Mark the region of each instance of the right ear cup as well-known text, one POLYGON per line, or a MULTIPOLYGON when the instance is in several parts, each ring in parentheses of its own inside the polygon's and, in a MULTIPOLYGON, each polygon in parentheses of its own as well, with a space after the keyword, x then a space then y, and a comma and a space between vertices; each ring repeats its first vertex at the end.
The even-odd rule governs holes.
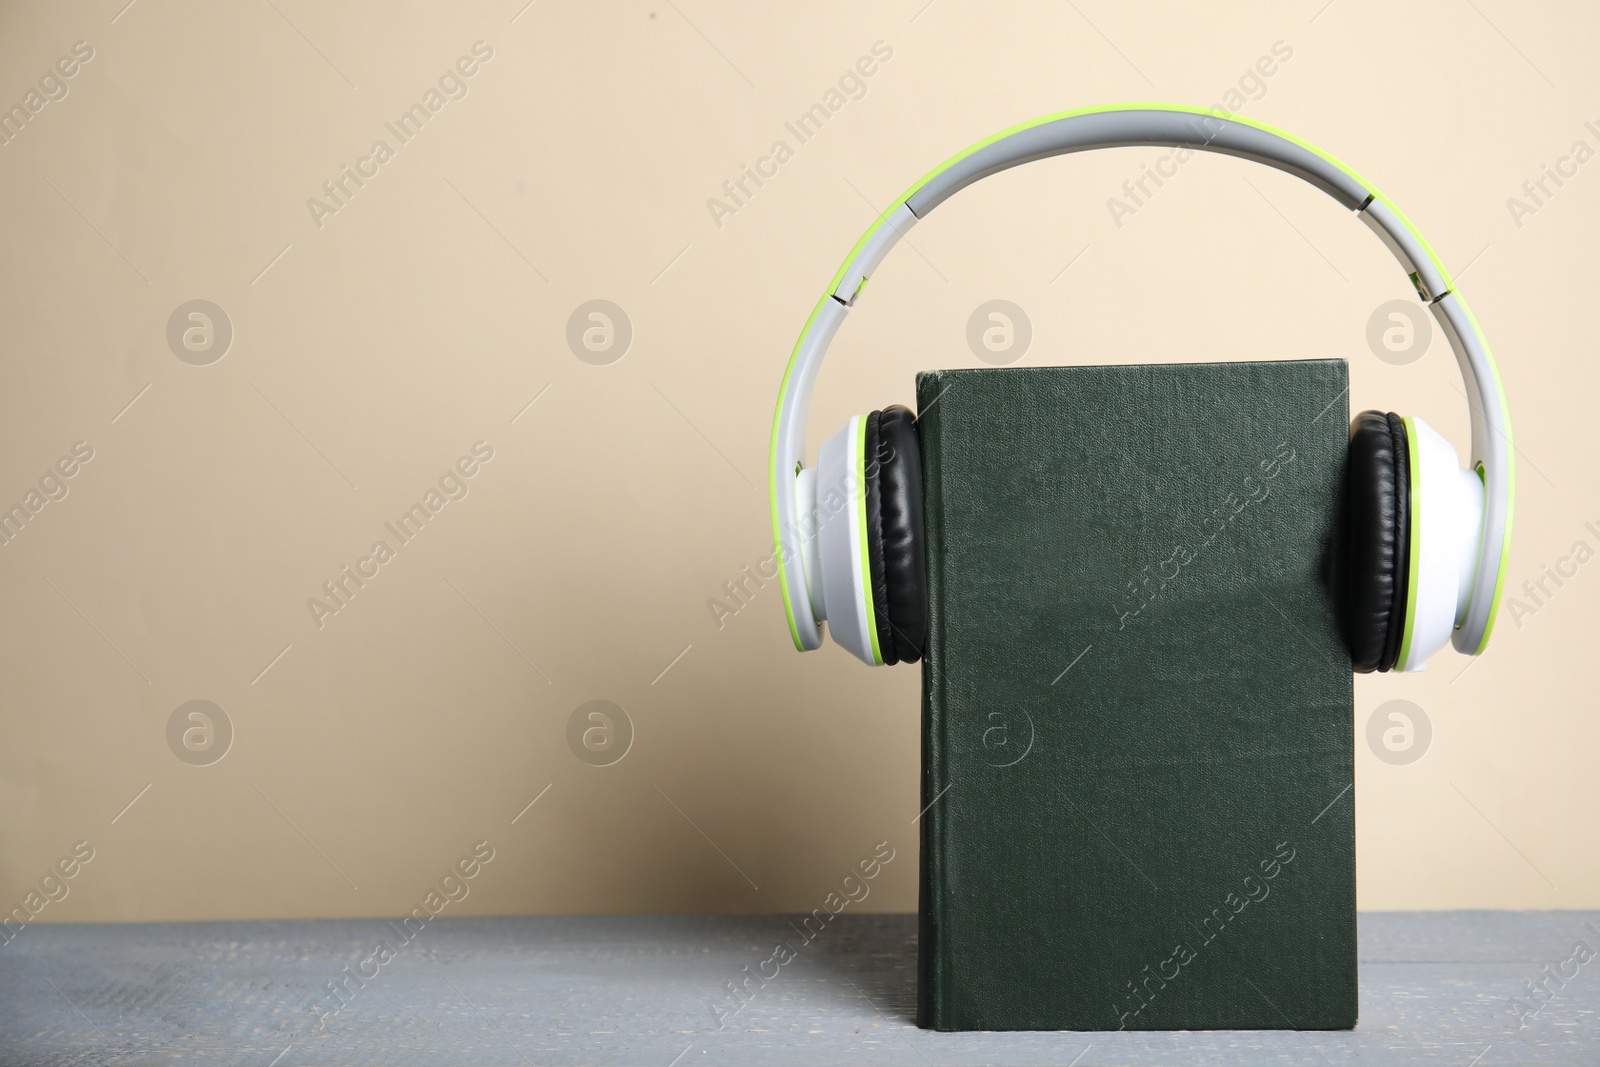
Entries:
POLYGON ((920 445, 913 413, 904 406, 894 405, 868 415, 863 456, 867 543, 874 618, 882 660, 887 664, 920 660, 925 642, 927 609, 920 445))
POLYGON ((1397 662, 1404 625, 1410 565, 1410 451, 1404 421, 1396 414, 1366 410, 1353 419, 1348 457, 1349 526, 1348 531, 1349 558, 1347 618, 1348 640, 1355 672, 1390 671, 1397 662))

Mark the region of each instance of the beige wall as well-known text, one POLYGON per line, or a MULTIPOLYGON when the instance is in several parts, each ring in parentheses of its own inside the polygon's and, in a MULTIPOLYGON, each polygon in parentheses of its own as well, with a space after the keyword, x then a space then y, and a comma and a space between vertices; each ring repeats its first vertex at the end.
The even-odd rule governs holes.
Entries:
MULTIPOLYGON (((1533 213, 1516 220, 1506 201, 1581 141, 1600 149, 1592 45, 1600 20, 1585 4, 1248 3, 1202 16, 1194 4, 883 4, 542 3, 350 5, 102 0, 8 8, 0 18, 0 103, 17 102, 79 40, 94 54, 0 154, 6 238, 0 257, 0 503, 20 502, 63 455, 93 450, 0 555, 0 905, 9 910, 80 840, 94 851, 41 921, 400 914, 481 840, 494 850, 453 913, 810 910, 881 840, 897 849, 865 907, 915 907, 918 673, 865 670, 836 648, 795 656, 771 584, 718 627, 707 601, 770 551, 763 484, 771 406, 786 354, 823 284, 879 207, 935 162, 999 128, 1054 110, 1129 98, 1216 104, 1278 42, 1291 51, 1241 110, 1294 131, 1353 163, 1407 210, 1455 270, 1500 355, 1521 451, 1512 592, 1583 542, 1599 550, 1592 318, 1600 162, 1584 166, 1533 213), (624 708, 636 736, 620 763, 589 767, 568 746, 568 718, 595 698, 624 708), (568 350, 568 315, 596 297, 624 308, 634 335, 621 361, 591 366, 568 350), (234 333, 224 358, 199 366, 173 354, 167 320, 194 298, 220 306, 234 333), (196 767, 168 723, 192 699, 221 707, 234 734, 224 759, 196 767), (892 54, 809 144, 784 129, 878 43, 892 54), (479 41, 493 51, 408 144, 385 129, 479 41), (306 602, 382 538, 395 553, 340 611, 315 621, 306 602), (783 138, 795 153, 738 211, 715 219, 706 202, 783 138), (473 473, 409 545, 384 529, 464 458, 473 473), (395 152, 338 210, 315 219, 306 202, 383 138, 395 152)), ((915 370, 972 364, 964 324, 982 300, 1012 299, 1034 324, 1028 363, 1341 356, 1352 362, 1353 404, 1417 413, 1464 446, 1464 401, 1443 339, 1404 367, 1379 361, 1364 340, 1372 310, 1409 290, 1377 242, 1340 209, 1290 178, 1216 157, 1192 162, 1117 227, 1106 201, 1162 154, 1152 149, 1055 161, 1003 175, 951 201, 880 271, 818 384, 813 442, 853 411, 911 399, 915 370)), ((1531 615, 1502 615, 1492 656, 1356 682, 1360 903, 1367 908, 1599 906, 1594 646, 1600 563, 1588 563, 1531 615), (1381 761, 1365 741, 1369 716, 1393 698, 1415 702, 1433 726, 1427 754, 1406 766, 1381 761)))

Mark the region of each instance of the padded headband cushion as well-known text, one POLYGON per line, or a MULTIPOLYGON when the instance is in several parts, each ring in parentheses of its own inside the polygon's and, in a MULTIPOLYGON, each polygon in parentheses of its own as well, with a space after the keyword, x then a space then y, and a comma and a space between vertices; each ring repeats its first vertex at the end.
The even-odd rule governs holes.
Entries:
POLYGON ((1395 664, 1405 623, 1404 615, 1409 573, 1410 478, 1408 441, 1403 420, 1396 414, 1365 410, 1352 423, 1348 468, 1350 565, 1349 570, 1348 639, 1355 672, 1389 671, 1395 664))
POLYGON ((905 406, 893 405, 868 416, 864 458, 868 549, 874 613, 880 648, 884 663, 917 662, 922 656, 926 632, 925 559, 920 448, 913 414, 905 406))

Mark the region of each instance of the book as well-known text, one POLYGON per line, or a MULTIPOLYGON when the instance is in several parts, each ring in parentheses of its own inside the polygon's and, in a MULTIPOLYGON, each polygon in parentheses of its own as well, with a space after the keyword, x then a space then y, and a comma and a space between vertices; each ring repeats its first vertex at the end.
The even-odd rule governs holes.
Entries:
POLYGON ((918 1024, 935 1030, 1350 1029, 1357 1020, 1352 668, 1339 617, 1348 416, 1346 363, 1324 360, 1211 364, 985 369, 927 372, 917 378, 928 569, 929 628, 924 662, 918 1024))

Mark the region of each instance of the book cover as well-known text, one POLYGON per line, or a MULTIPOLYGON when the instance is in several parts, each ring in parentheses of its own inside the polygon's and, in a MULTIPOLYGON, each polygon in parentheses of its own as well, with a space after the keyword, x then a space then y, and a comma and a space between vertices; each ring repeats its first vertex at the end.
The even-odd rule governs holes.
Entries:
POLYGON ((959 370, 918 376, 930 609, 924 688, 919 1024, 936 1030, 1339 1029, 1354 1027, 1357 1015, 1352 671, 1338 616, 1347 430, 1347 366, 1342 360, 959 370))

